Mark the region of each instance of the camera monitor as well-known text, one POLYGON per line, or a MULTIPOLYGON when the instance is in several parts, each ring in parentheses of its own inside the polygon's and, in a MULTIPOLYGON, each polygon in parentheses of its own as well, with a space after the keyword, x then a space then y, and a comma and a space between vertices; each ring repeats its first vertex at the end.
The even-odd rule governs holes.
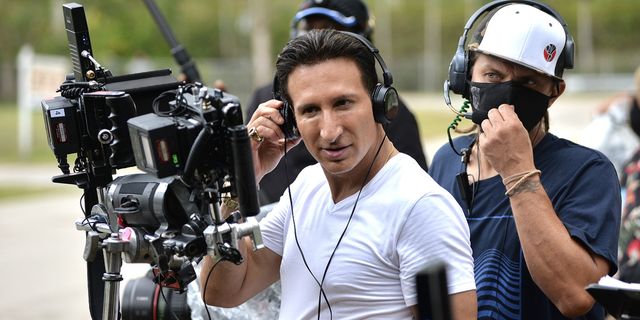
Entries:
POLYGON ((92 55, 91 43, 89 35, 88 27, 83 7, 80 4, 74 3, 63 4, 63 11, 67 36, 69 44, 74 71, 75 79, 78 81, 88 81, 87 72, 94 71, 92 63, 89 58, 82 56, 82 52, 85 51, 92 55))

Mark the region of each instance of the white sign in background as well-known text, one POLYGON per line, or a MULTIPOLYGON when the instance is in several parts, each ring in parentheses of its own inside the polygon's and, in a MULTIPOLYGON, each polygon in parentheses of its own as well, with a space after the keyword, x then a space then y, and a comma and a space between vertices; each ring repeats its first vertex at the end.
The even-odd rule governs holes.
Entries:
POLYGON ((41 100, 47 98, 59 95, 56 90, 65 79, 66 75, 72 71, 70 62, 68 57, 36 54, 31 46, 27 44, 21 48, 17 58, 18 118, 18 151, 21 158, 25 159, 31 155, 33 146, 32 126, 33 122, 32 117, 35 110, 41 110, 41 100))

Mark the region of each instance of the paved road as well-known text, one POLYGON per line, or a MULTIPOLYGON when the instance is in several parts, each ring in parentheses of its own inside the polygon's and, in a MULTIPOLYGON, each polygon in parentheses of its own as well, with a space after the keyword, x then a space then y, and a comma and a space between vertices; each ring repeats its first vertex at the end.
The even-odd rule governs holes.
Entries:
MULTIPOLYGON (((54 161, 48 166, 0 165, 0 185, 7 186, 29 185, 50 187, 56 190, 41 195, 0 201, 0 251, 3 257, 0 266, 3 288, 0 301, 0 319, 20 320, 25 319, 46 319, 50 320, 89 319, 86 283, 86 265, 82 257, 84 245, 84 233, 75 230, 74 221, 83 215, 80 208, 81 189, 68 185, 55 185, 50 182, 52 176, 59 174, 54 161)), ((577 141, 580 132, 589 122, 589 110, 594 103, 605 98, 601 93, 580 96, 572 95, 563 96, 551 109, 551 131, 562 137, 577 141)), ((405 94, 405 98, 413 109, 447 110, 440 95, 405 94)), ((143 265, 125 265, 122 272, 126 281, 142 275, 148 267, 143 265)), ((447 141, 444 136, 424 142, 430 157, 436 149, 447 141)), ((122 293, 125 284, 120 287, 122 293)))
POLYGON ((0 272, 3 276, 3 292, 0 301, 0 314, 2 319, 20 320, 25 319, 90 319, 88 311, 85 278, 85 264, 82 258, 84 242, 84 234, 74 230, 74 220, 82 215, 78 205, 80 192, 70 187, 68 191, 36 197, 29 197, 0 203, 0 250, 3 256, 3 261, 0 265, 0 272))
MULTIPOLYGON (((49 166, 6 165, 0 166, 0 186, 15 185, 53 188, 53 190, 38 196, 30 196, 0 201, 0 251, 3 257, 0 266, 3 287, 0 300, 0 319, 15 320, 45 319, 50 320, 90 319, 86 280, 86 263, 82 257, 85 239, 84 232, 76 231, 74 222, 83 215, 80 206, 81 190, 71 185, 58 185, 51 183, 51 177, 59 173, 55 163, 49 166)), ((127 281, 141 276, 148 269, 148 265, 124 265, 122 272, 125 279, 121 285, 121 295, 127 281)))

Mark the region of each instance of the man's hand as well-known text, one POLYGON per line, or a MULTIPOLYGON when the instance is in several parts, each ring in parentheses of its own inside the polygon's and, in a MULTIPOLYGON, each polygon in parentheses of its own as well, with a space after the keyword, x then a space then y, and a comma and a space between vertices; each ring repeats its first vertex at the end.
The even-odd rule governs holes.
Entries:
POLYGON ((228 90, 225 83, 221 80, 219 79, 214 82, 214 88, 217 89, 221 90, 223 92, 228 92, 228 90))
MULTIPOLYGON (((252 149, 256 178, 259 183, 262 177, 274 169, 284 154, 285 150, 285 145, 284 134, 278 125, 285 122, 278 109, 284 104, 278 100, 271 100, 259 105, 252 117, 247 126, 248 130, 255 130, 258 136, 262 138, 261 141, 252 138, 252 149)), ((297 145, 301 141, 301 137, 293 140, 287 140, 286 145, 287 151, 297 145)))
POLYGON ((503 104, 496 109, 491 109, 488 113, 488 118, 483 121, 481 125, 482 130, 478 137, 479 146, 483 153, 494 170, 495 170, 504 178, 522 172, 535 170, 533 158, 533 150, 529 135, 516 114, 512 105, 503 104))

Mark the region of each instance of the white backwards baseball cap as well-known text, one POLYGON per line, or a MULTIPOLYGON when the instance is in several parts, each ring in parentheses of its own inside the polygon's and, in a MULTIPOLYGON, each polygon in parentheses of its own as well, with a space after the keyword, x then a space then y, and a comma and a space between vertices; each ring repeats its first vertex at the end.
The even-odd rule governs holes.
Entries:
POLYGON ((566 39, 566 34, 562 25, 556 18, 530 5, 518 4, 509 4, 498 9, 494 12, 488 14, 476 30, 472 39, 469 44, 469 50, 475 51, 503 59, 507 61, 544 74, 561 81, 562 67, 559 74, 556 74, 556 67, 565 47, 566 39))

